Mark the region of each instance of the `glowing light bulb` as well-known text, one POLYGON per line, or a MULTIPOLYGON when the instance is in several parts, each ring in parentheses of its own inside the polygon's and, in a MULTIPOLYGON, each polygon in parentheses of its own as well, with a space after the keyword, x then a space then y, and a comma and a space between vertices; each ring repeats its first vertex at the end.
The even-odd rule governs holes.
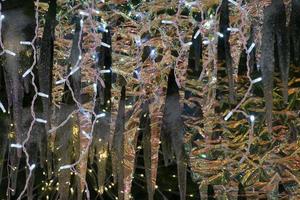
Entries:
POLYGON ((30 169, 31 172, 34 168, 35 170, 36 165, 34 164, 32 164, 29 169, 30 169))
POLYGON ((6 53, 12 56, 16 56, 16 53, 13 52, 9 50, 4 50, 5 52, 6 53))
POLYGON ((86 133, 86 132, 82 130, 82 134, 88 139, 91 139, 91 134, 90 133, 86 133))
POLYGON ((0 100, 0 107, 3 113, 6 113, 6 110, 4 106, 0 100))
POLYGON ((22 145, 17 143, 18 144, 11 144, 10 147, 15 148, 22 148, 23 146, 22 145))
POLYGON ((161 23, 164 24, 173 24, 175 22, 168 20, 162 20, 161 23))
POLYGON ((250 117, 249 117, 252 124, 255 120, 255 116, 254 115, 250 115, 250 117))
POLYGON ((106 114, 105 113, 101 113, 97 115, 96 114, 96 118, 101 118, 106 116, 106 114))
POLYGON ((157 57, 157 53, 155 49, 153 49, 150 51, 150 55, 149 55, 151 59, 155 59, 157 57))
POLYGON ((207 45, 211 42, 209 40, 205 40, 201 43, 205 44, 203 45, 207 45))
POLYGON ((196 39, 200 34, 200 29, 198 29, 193 38, 196 39))
POLYGON ((225 116, 224 120, 227 121, 228 121, 228 120, 233 114, 233 112, 231 111, 225 116))
POLYGON ((56 85, 58 85, 63 83, 67 80, 63 79, 62 79, 57 81, 56 80, 56 85))
POLYGON ((30 73, 31 73, 32 69, 30 68, 21 76, 24 78, 30 73))
POLYGON ((255 46, 255 43, 252 43, 250 47, 248 48, 250 49, 247 49, 246 53, 249 54, 251 53, 255 46))
POLYGON ((224 36, 224 34, 219 32, 215 33, 220 37, 223 38, 224 36))
POLYGON ((38 95, 42 97, 49 98, 49 95, 41 92, 38 92, 38 95))
POLYGON ((109 44, 102 42, 101 41, 101 45, 107 48, 110 48, 111 46, 109 44))
POLYGON ((253 85, 254 84, 258 82, 262 81, 262 77, 258 77, 260 78, 257 78, 251 81, 253 85))
POLYGON ((79 14, 83 16, 89 16, 89 13, 82 11, 80 11, 79 14))
POLYGON ((42 123, 46 124, 47 122, 48 121, 40 118, 36 118, 35 120, 40 123, 42 123))
POLYGON ((78 66, 74 68, 73 68, 70 73, 70 75, 72 75, 77 71, 78 71, 80 67, 78 66))
POLYGON ((23 45, 32 45, 32 42, 28 41, 20 41, 20 44, 23 45))
POLYGON ((240 30, 238 28, 234 28, 231 27, 227 28, 227 31, 234 32, 238 32, 240 30))
POLYGON ((101 74, 106 73, 111 73, 111 70, 110 69, 106 69, 104 70, 100 70, 100 72, 101 74))
POLYGON ((62 166, 59 168, 60 170, 67 169, 71 168, 73 166, 71 165, 66 165, 62 166))
POLYGON ((97 93, 97 84, 95 82, 93 85, 94 92, 97 93))

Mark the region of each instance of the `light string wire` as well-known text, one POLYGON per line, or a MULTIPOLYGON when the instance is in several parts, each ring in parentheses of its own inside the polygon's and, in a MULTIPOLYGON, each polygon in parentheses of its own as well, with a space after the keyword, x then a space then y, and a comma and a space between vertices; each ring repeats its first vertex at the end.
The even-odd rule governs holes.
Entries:
POLYGON ((253 115, 248 115, 245 111, 239 110, 242 105, 247 99, 250 94, 254 84, 259 82, 263 79, 261 77, 254 79, 251 78, 251 71, 250 64, 251 54, 255 46, 255 43, 252 43, 248 48, 247 46, 248 40, 246 36, 244 35, 247 35, 246 30, 247 22, 249 22, 249 14, 245 8, 241 5, 242 1, 237 2, 232 0, 228 0, 228 2, 232 4, 240 11, 241 15, 240 20, 241 18, 241 28, 237 29, 240 36, 240 40, 242 41, 243 48, 245 51, 247 55, 246 65, 247 69, 247 73, 246 75, 248 79, 250 84, 246 92, 243 97, 237 105, 231 110, 229 112, 225 117, 223 120, 228 121, 231 116, 235 113, 242 113, 248 120, 250 124, 249 136, 248 143, 248 147, 246 148, 246 152, 241 159, 239 163, 240 164, 243 162, 250 152, 250 147, 253 141, 254 134, 255 118, 253 115), (244 31, 242 30, 243 28, 244 26, 244 31))
MULTIPOLYGON (((27 137, 22 144, 22 148, 26 156, 26 160, 27 166, 30 170, 29 177, 27 178, 25 187, 20 196, 22 196, 28 186, 28 182, 31 176, 32 171, 36 165, 29 165, 29 156, 26 150, 25 145, 28 141, 30 137, 31 130, 35 122, 35 121, 43 123, 45 122, 43 119, 35 118, 35 114, 33 109, 35 100, 39 94, 36 86, 34 82, 34 75, 32 70, 36 63, 36 59, 37 53, 34 44, 37 36, 37 32, 38 22, 36 25, 36 34, 34 38, 31 43, 32 47, 34 51, 34 60, 33 65, 29 68, 29 72, 32 76, 32 83, 34 87, 36 93, 35 93, 31 107, 31 113, 33 118, 34 118, 32 122, 29 130, 27 133, 27 137)), ((71 91, 72 97, 78 108, 78 109, 74 111, 69 115, 65 121, 55 128, 50 130, 52 132, 63 126, 70 119, 73 114, 77 113, 82 110, 87 112, 92 113, 95 118, 92 123, 92 127, 91 136, 93 132, 94 123, 97 119, 97 115, 94 111, 90 111, 84 108, 76 99, 68 78, 75 72, 80 68, 80 66, 82 51, 80 46, 81 42, 81 37, 83 26, 81 26, 80 35, 78 43, 78 47, 80 52, 80 56, 71 71, 70 74, 65 77, 64 80, 70 91, 71 91)), ((246 45, 247 41, 246 37, 242 34, 243 38, 242 39, 244 46, 245 51, 246 49, 247 55, 247 76, 250 82, 250 85, 245 95, 240 102, 234 109, 230 111, 231 115, 236 112, 242 112, 247 118, 251 119, 249 115, 244 112, 239 110, 240 106, 244 103, 246 99, 249 95, 251 91, 252 87, 254 83, 250 76, 250 69, 249 62, 250 58, 251 48, 248 49, 246 45)), ((89 147, 92 142, 92 136, 89 139, 88 147, 86 147, 85 151, 80 156, 79 160, 72 164, 68 166, 61 166, 62 169, 70 168, 71 171, 76 172, 75 166, 83 159, 85 155, 88 151, 89 147)), ((174 26, 176 27, 177 35, 179 36, 181 44, 185 45, 181 39, 178 26, 174 26)), ((36 19, 38 21, 38 6, 37 4, 36 19)), ((177 66, 180 58, 180 56, 178 56, 175 67, 177 66)), ((245 12, 242 8, 240 4, 237 4, 238 8, 239 8, 245 12)), ((1 40, 0 44, 3 50, 3 45, 1 40)), ((94 96, 94 103, 96 98, 97 92, 94 96)), ((89 14, 89 19, 91 20, 91 16, 89 14)), ((247 15, 247 13, 243 13, 241 14, 247 15)), ((89 8, 89 13, 91 13, 91 11, 89 8)), ((253 128, 252 123, 251 124, 251 128, 253 128)), ((2 24, 0 24, 1 29, 2 24)), ((177 13, 178 15, 179 8, 177 13)), ((229 119, 230 117, 228 113, 229 119)), ((176 25, 176 23, 173 24, 176 25)), ((180 53, 181 55, 181 50, 180 53)), ((174 72, 175 74, 175 69, 174 72)))
MULTIPOLYGON (((79 173, 76 167, 87 155, 90 147, 93 141, 93 135, 95 124, 100 117, 104 117, 103 113, 97 115, 94 110, 95 110, 97 94, 97 80, 101 78, 98 72, 96 72, 93 86, 94 90, 92 106, 91 110, 84 108, 80 102, 76 98, 73 90, 70 83, 69 78, 71 75, 81 68, 80 63, 82 59, 82 51, 81 47, 82 39, 82 35, 84 26, 84 22, 83 20, 84 16, 87 16, 90 23, 92 27, 93 36, 94 40, 94 44, 93 48, 90 48, 89 52, 94 52, 97 47, 102 45, 107 48, 110 48, 110 45, 102 42, 96 35, 96 27, 91 16, 94 11, 97 15, 99 11, 95 10, 94 2, 92 2, 92 6, 88 5, 87 11, 81 11, 78 13, 82 16, 80 22, 80 26, 79 37, 77 45, 79 52, 79 56, 75 65, 71 70, 71 72, 63 79, 59 83, 65 82, 67 86, 71 93, 72 98, 77 105, 78 109, 70 113, 68 117, 61 124, 54 128, 49 131, 51 133, 55 131, 59 128, 66 124, 68 120, 72 117, 72 115, 79 112, 83 112, 85 116, 88 116, 88 121, 90 120, 92 121, 91 126, 91 130, 89 134, 88 134, 81 130, 81 134, 85 136, 88 140, 88 144, 87 144, 82 152, 81 152, 78 160, 71 164, 64 165, 59 168, 59 170, 68 169, 76 175, 83 181, 85 186, 86 198, 90 200, 90 193, 86 179, 79 173), (90 119, 91 115, 92 113, 93 119, 90 119)), ((86 125, 81 125, 84 126, 86 125)))
POLYGON ((38 12, 39 4, 39 0, 38 0, 34 3, 36 3, 35 10, 35 24, 36 22, 35 30, 35 34, 31 42, 31 46, 33 50, 33 62, 31 66, 27 71, 28 72, 29 71, 32 77, 31 82, 34 88, 35 93, 32 100, 31 107, 31 115, 33 119, 27 132, 25 140, 22 142, 21 147, 25 155, 26 159, 26 164, 29 171, 29 173, 26 179, 25 185, 23 189, 17 199, 17 200, 21 200, 22 197, 26 191, 28 187, 33 171, 36 166, 36 164, 31 165, 29 159, 30 157, 28 151, 27 153, 26 145, 30 139, 32 130, 35 123, 35 122, 46 123, 48 122, 44 120, 39 118, 36 118, 36 114, 34 110, 34 108, 35 102, 38 96, 38 89, 36 84, 35 83, 35 76, 33 72, 32 71, 35 66, 37 62, 37 50, 35 46, 35 42, 38 36, 39 20, 39 10, 38 12))

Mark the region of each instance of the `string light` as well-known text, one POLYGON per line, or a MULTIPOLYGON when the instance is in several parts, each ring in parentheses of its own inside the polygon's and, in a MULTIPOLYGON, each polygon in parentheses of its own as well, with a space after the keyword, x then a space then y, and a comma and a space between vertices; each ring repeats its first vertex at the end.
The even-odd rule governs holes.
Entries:
POLYGON ((83 16, 89 16, 89 13, 83 11, 79 11, 79 14, 83 16))
POLYGON ((228 120, 233 114, 233 112, 231 111, 225 116, 224 120, 227 121, 228 121, 228 120))
POLYGON ((198 29, 193 38, 196 39, 200 34, 200 29, 198 29))
POLYGON ((62 166, 58 169, 62 170, 65 169, 69 169, 74 166, 70 165, 63 165, 65 166, 62 166))
POLYGON ((155 49, 153 49, 155 48, 151 49, 150 54, 151 55, 149 55, 151 59, 155 59, 157 57, 157 53, 155 49))
POLYGON ((248 54, 250 54, 254 48, 255 47, 255 43, 252 43, 248 50, 245 52, 248 54))
POLYGON ((83 129, 82 131, 82 133, 87 139, 91 139, 91 134, 90 133, 86 133, 83 129))
POLYGON ((13 52, 9 50, 4 50, 4 52, 12 56, 16 56, 16 53, 13 52))
POLYGON ((164 24, 173 24, 175 22, 167 20, 162 20, 161 23, 164 24))
POLYGON ((93 89, 95 94, 97 94, 97 83, 93 83, 93 89))
POLYGON ((101 45, 107 48, 110 48, 111 46, 109 44, 102 42, 101 41, 101 45))
POLYGON ((183 45, 185 46, 190 46, 194 43, 190 42, 188 42, 183 45))
POLYGON ((258 77, 260 78, 257 78, 251 81, 253 85, 254 84, 257 83, 261 81, 262 81, 262 77, 258 77))
POLYGON ((46 124, 47 122, 48 121, 40 118, 36 118, 35 120, 40 123, 42 123, 46 124))
POLYGON ((238 32, 240 30, 238 28, 234 28, 231 27, 227 28, 227 31, 234 32, 238 32))
POLYGON ((34 164, 32 164, 29 169, 31 171, 33 171, 35 169, 36 165, 34 164))
POLYGON ((106 114, 105 113, 101 113, 97 115, 96 116, 97 120, 98 118, 102 118, 106 116, 106 114))
MULTIPOLYGON (((80 69, 80 66, 75 66, 77 67, 73 68, 72 69, 70 72, 69 76, 71 76, 80 69)), ((81 59, 80 57, 79 60, 81 59)))
POLYGON ((6 110, 4 106, 0 100, 0 107, 3 113, 6 113, 6 110))
POLYGON ((49 95, 41 92, 39 92, 38 95, 45 98, 49 98, 49 95))
POLYGON ((23 147, 21 144, 11 144, 10 147, 14 148, 18 148, 19 149, 23 147))
POLYGON ((58 85, 63 83, 67 80, 64 79, 63 79, 56 81, 56 83, 54 84, 58 85))
MULTIPOLYGON (((34 36, 30 44, 32 46, 33 52, 33 61, 31 67, 23 74, 23 78, 27 76, 30 72, 32 77, 31 82, 35 92, 35 94, 32 100, 31 108, 31 115, 33 119, 31 122, 30 126, 26 134, 26 137, 22 143, 22 149, 25 155, 26 160, 26 164, 29 169, 29 171, 28 175, 26 179, 25 185, 23 189, 17 199, 17 200, 21 200, 22 197, 26 191, 28 187, 32 174, 32 172, 36 165, 34 164, 31 165, 29 162, 29 154, 27 151, 26 147, 25 147, 31 136, 31 133, 34 125, 36 121, 41 123, 45 123, 46 120, 44 120, 35 117, 35 107, 34 109, 36 98, 37 100, 38 93, 38 89, 35 83, 35 76, 33 72, 32 74, 32 70, 35 66, 37 62, 37 52, 36 47, 32 44, 34 44, 38 36, 39 20, 39 15, 38 10, 39 0, 36 1, 35 14, 35 23, 36 23, 34 36)), ((29 43, 21 41, 20 40, 20 44, 24 44, 25 45, 29 44, 29 43)))
POLYGON ((208 40, 203 40, 202 44, 203 43, 205 45, 206 45, 210 44, 210 41, 208 40))
POLYGON ((30 67, 29 69, 25 71, 25 73, 21 76, 24 78, 29 74, 31 73, 32 69, 30 67))
MULTIPOLYGON (((101 113, 97 115, 97 114, 93 112, 96 104, 97 90, 97 85, 96 81, 92 86, 94 91, 92 109, 88 110, 84 109, 81 103, 76 99, 72 88, 68 79, 69 77, 81 68, 80 64, 80 60, 82 60, 82 53, 81 44, 84 21, 82 18, 80 21, 80 26, 81 28, 79 32, 79 39, 77 45, 79 51, 79 55, 75 65, 71 69, 70 73, 62 79, 55 83, 58 84, 65 83, 69 89, 71 93, 72 97, 78 108, 78 110, 74 111, 68 115, 67 119, 62 122, 61 124, 54 128, 53 128, 48 132, 52 132, 63 126, 70 119, 72 115, 79 111, 82 113, 87 120, 92 120, 91 114, 93 113, 94 118, 91 125, 91 131, 88 133, 81 131, 82 135, 84 135, 88 140, 87 145, 81 150, 80 155, 77 161, 72 164, 65 165, 60 167, 60 170, 65 169, 70 169, 76 175, 84 182, 86 195, 87 199, 90 199, 90 193, 85 178, 78 172, 76 170, 75 166, 81 162, 84 158, 88 151, 92 142, 92 135, 95 123, 99 122, 97 119, 105 116, 105 113, 101 113)), ((92 19, 90 15, 86 19, 90 21, 93 27, 92 28, 95 32, 99 31, 104 32, 109 32, 106 29, 106 24, 104 23, 97 27, 93 25, 92 19)), ((93 60, 96 61, 98 60, 97 56, 95 53, 95 47, 90 50, 93 52, 92 55, 93 60)), ((99 40, 99 45, 103 46, 110 49, 110 45, 99 40)), ((97 14, 101 12, 94 10, 94 8, 88 8, 88 10, 92 10, 92 12, 97 14)), ((86 15, 85 11, 82 10, 81 14, 86 15)), ((99 71, 101 72, 107 73, 112 71, 99 71)), ((96 37, 94 36, 95 40, 98 41, 98 36, 96 37)))
POLYGON ((32 45, 32 42, 28 41, 20 41, 20 44, 23 45, 32 45))
MULTIPOLYGON (((244 154, 239 162, 239 164, 243 163, 243 162, 250 153, 250 148, 253 140, 254 134, 254 130, 255 116, 253 115, 249 115, 243 111, 239 110, 239 109, 249 95, 253 85, 254 84, 258 82, 262 81, 262 78, 260 77, 253 80, 252 79, 250 75, 250 68, 249 64, 250 60, 250 54, 254 48, 256 43, 252 43, 248 49, 247 48, 247 39, 243 36, 245 35, 241 34, 241 40, 243 41, 243 45, 245 50, 247 54, 247 59, 246 63, 247 69, 247 77, 250 81, 250 85, 241 101, 237 104, 235 108, 230 111, 225 117, 224 120, 226 121, 232 116, 234 112, 238 112, 243 114, 244 116, 250 120, 250 129, 249 134, 248 145, 246 153, 244 154)), ((247 12, 241 7, 240 7, 238 3, 232 0, 228 0, 229 2, 238 7, 241 11, 242 15, 247 16, 247 12)), ((240 30, 236 28, 235 28, 227 28, 228 31, 231 31, 236 32, 240 30)))
POLYGON ((255 119, 255 116, 254 115, 250 115, 249 119, 250 117, 250 122, 253 123, 254 123, 255 119))
MULTIPOLYGON (((80 65, 72 69, 69 75, 73 75, 74 73, 80 69, 80 65)), ((77 161, 74 165, 65 165, 60 167, 60 169, 64 169, 71 168, 78 163, 77 161)), ((150 58, 157 57, 155 49, 152 49, 150 53, 150 58), (152 52, 153 50, 155 54, 155 56, 151 56, 152 52)), ((224 118, 226 122, 233 114, 231 110, 226 116, 227 117, 224 118)), ((82 132, 83 136, 84 135, 89 137, 86 138, 91 139, 92 131, 91 133, 87 133, 83 131, 82 132)), ((47 123, 47 121, 36 117, 35 121, 43 123, 47 123)), ((68 78, 57 81, 56 80, 56 84, 59 84, 64 83, 68 80, 66 79, 68 78)), ((36 94, 42 97, 49 98, 49 95, 42 93, 38 93, 36 94)), ((164 24, 173 24, 174 22, 172 21, 162 20, 163 25, 164 24)), ((259 82, 262 78, 261 77, 251 81, 252 84, 259 82)), ((98 94, 97 93, 97 85, 95 82, 93 85, 94 93, 98 94)), ((102 113, 97 115, 96 114, 96 118, 104 117, 106 113, 102 113)), ((29 68, 23 75, 23 77, 25 77, 30 73, 32 72, 31 69, 28 72, 29 68)), ((100 73, 111 73, 111 70, 100 70, 100 73)), ((198 37, 200 33, 200 29, 199 29, 194 36, 194 40, 198 37)), ((105 43, 101 43, 101 45, 105 47, 110 48, 111 46, 105 43)), ((217 32, 215 33, 220 37, 224 37, 223 33, 217 32)), ((84 12, 80 14, 84 16, 89 16, 89 13, 84 12)), ((141 40, 140 38, 138 42, 136 41, 137 46, 141 46, 141 40)), ((188 43, 184 43, 183 47, 184 46, 189 46, 193 43, 189 42, 188 43)), ((251 123, 253 120, 253 123, 255 119, 251 114, 250 119, 251 123)), ((139 76, 140 72, 136 70, 133 71, 139 76)), ((188 4, 191 5, 196 5, 196 2, 192 2, 188 4)), ((83 25, 83 21, 81 18, 80 23, 82 27, 83 25)), ((83 56, 79 55, 78 59, 81 60, 83 56)), ((105 29, 101 29, 104 31, 102 32, 106 32, 109 30, 105 29)), ((212 41, 206 40, 207 44, 208 44, 212 41)), ((252 51, 251 46, 250 47, 247 51, 247 52, 251 49, 251 51, 248 54, 252 51)), ((99 14, 99 11, 95 12, 95 13, 99 14)), ((71 188, 71 194, 73 189, 74 188, 71 188)), ((234 31, 232 30, 228 30, 229 28, 226 30, 230 31, 234 31)), ((34 165, 35 168, 35 164, 34 163, 30 168, 34 165)), ((205 41, 203 41, 203 44, 205 44, 205 41)), ((31 43, 27 45, 32 45, 32 43, 31 43)), ((23 148, 22 144, 20 148, 23 148)), ((158 188, 156 184, 155 188, 158 188)), ((139 145, 138 148, 140 147, 139 145)))
POLYGON ((101 75, 102 74, 105 73, 109 73, 113 72, 109 69, 105 69, 107 70, 100 70, 101 75))
POLYGON ((223 38, 224 36, 224 34, 219 32, 215 33, 220 37, 223 38))

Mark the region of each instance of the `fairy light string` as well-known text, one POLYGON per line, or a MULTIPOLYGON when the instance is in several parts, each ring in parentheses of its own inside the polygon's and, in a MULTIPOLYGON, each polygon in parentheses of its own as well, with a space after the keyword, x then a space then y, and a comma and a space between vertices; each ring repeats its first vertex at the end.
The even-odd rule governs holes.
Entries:
MULTIPOLYGON (((128 14, 113 3, 103 1, 99 7, 99 1, 82 1, 71 4, 64 2, 59 2, 63 11, 60 16, 62 26, 58 28, 57 40, 62 41, 66 35, 74 33, 69 26, 63 27, 69 17, 77 16, 80 29, 75 31, 78 36, 78 41, 74 45, 70 40, 57 48, 55 64, 60 69, 55 72, 55 84, 52 116, 56 116, 58 110, 63 108, 64 104, 60 98, 66 90, 74 104, 71 110, 59 122, 52 126, 48 133, 55 135, 59 141, 64 126, 73 123, 76 136, 71 136, 68 140, 80 139, 72 142, 80 145, 80 150, 71 150, 71 158, 66 161, 61 155, 62 149, 69 149, 54 144, 53 152, 57 155, 58 163, 49 180, 43 182, 42 191, 61 191, 62 184, 68 187, 73 198, 76 191, 88 199, 92 199, 93 192, 89 191, 91 189, 100 195, 104 193, 113 199, 132 198, 130 193, 134 174, 135 164, 128 159, 121 159, 121 170, 128 174, 122 182, 125 186, 118 197, 110 191, 116 184, 111 182, 114 177, 108 174, 104 185, 94 185, 89 189, 87 176, 96 177, 100 168, 89 165, 95 161, 86 161, 95 156, 95 152, 100 160, 106 160, 111 150, 109 146, 106 151, 92 152, 105 142, 95 134, 95 124, 112 116, 109 123, 115 125, 114 113, 110 113, 106 110, 95 111, 96 103, 105 86, 103 78, 108 74, 113 74, 125 80, 126 84, 126 100, 134 99, 125 105, 125 112, 129 115, 124 134, 129 141, 122 141, 130 151, 121 156, 134 154, 130 159, 134 160, 143 146, 132 144, 139 131, 137 118, 143 101, 150 100, 151 118, 156 122, 151 128, 158 130, 155 136, 151 135, 154 142, 150 145, 157 145, 158 149, 150 149, 154 152, 159 149, 160 139, 161 111, 164 105, 167 74, 173 69, 180 96, 180 101, 185 103, 182 97, 182 92, 187 86, 186 74, 189 49, 193 43, 189 40, 201 37, 204 51, 203 68, 198 80, 192 80, 202 85, 196 89, 197 98, 204 110, 205 123, 217 119, 222 119, 214 124, 224 126, 237 114, 245 119, 247 129, 243 147, 232 152, 242 152, 231 163, 243 166, 252 157, 251 146, 255 140, 255 124, 259 119, 243 107, 251 94, 254 85, 262 82, 262 77, 251 78, 250 58, 254 50, 259 47, 259 40, 249 44, 248 38, 249 31, 245 25, 251 23, 251 16, 247 8, 247 4, 241 1, 228 0, 229 6, 238 12, 241 23, 228 27, 227 31, 238 36, 246 55, 247 81, 246 92, 242 94, 239 102, 230 110, 226 111, 225 116, 216 116, 216 109, 218 80, 217 73, 218 68, 217 47, 218 40, 224 38, 225 34, 218 29, 219 8, 224 1, 218 1, 217 7, 208 12, 205 7, 204 1, 188 1, 182 0, 171 2, 170 7, 176 11, 172 14, 157 14, 155 8, 157 2, 143 2, 135 8, 131 5, 128 14), (113 48, 113 64, 100 69, 94 67, 99 60, 98 47, 105 48, 113 48), (71 42, 78 51, 78 55, 71 67, 59 60, 67 61, 68 47, 71 42), (79 72, 81 77, 80 96, 88 94, 88 101, 82 101, 74 87, 72 80, 79 72), (182 15, 186 8, 188 12, 201 11, 202 18, 200 22, 192 19, 191 15, 182 15), (101 35, 112 31, 112 45, 103 41, 101 35), (72 182, 73 175, 80 180, 80 191, 76 190, 76 183, 72 182), (62 171, 69 173, 71 178, 65 181, 62 177, 62 171), (149 47, 148 58, 142 58, 144 50, 149 47), (156 14, 154 19, 150 16, 152 12, 156 14), (171 55, 175 48, 177 55, 171 55), (119 20, 117 25, 112 22, 119 20), (144 12, 146 6, 150 9, 144 12), (204 17, 204 13, 211 14, 204 17), (194 33, 191 27, 196 28, 194 33)), ((32 136, 33 126, 37 123, 45 124, 49 122, 39 116, 34 110, 37 98, 49 98, 49 94, 40 92, 35 84, 35 77, 33 72, 37 57, 36 42, 39 26, 38 21, 40 17, 38 11, 39 1, 37 1, 35 11, 36 26, 35 31, 35 36, 32 41, 20 41, 20 45, 26 45, 33 49, 33 64, 23 73, 22 78, 30 77, 35 92, 31 105, 31 115, 33 119, 28 130, 26 139, 21 143, 11 144, 10 148, 22 149, 26 157, 26 170, 30 173, 26 178, 26 183, 18 199, 23 197, 33 173, 38 164, 30 162, 30 156, 26 148, 32 136)), ((213 134, 216 128, 207 123, 204 128, 200 127, 197 131, 205 138, 203 151, 199 156, 205 164, 210 162, 206 149, 214 151, 214 142, 221 141, 220 146, 226 151, 228 138, 224 134, 224 143, 222 136, 215 140, 213 134)), ((112 106, 112 112, 116 111, 118 107, 118 96, 120 96, 120 83, 115 83, 112 89, 112 96, 109 100, 112 106)), ((165 196, 156 182, 157 169, 152 169, 156 165, 151 165, 151 179, 152 189, 165 196)), ((16 56, 15 52, 5 49, 1 40, 1 55, 16 56)), ((111 127, 108 141, 112 141, 115 127, 111 127)), ((0 33, 1 35, 2 22, 6 18, 0 13, 0 33)), ((0 110, 4 113, 8 111, 0 101, 0 110)), ((143 173, 137 176, 142 179, 147 179, 147 174, 143 173)), ((151 153, 151 161, 155 163, 155 153, 151 153)), ((165 191, 174 192, 173 188, 167 187, 165 191)), ((225 192, 230 186, 221 185, 225 192)), ((221 163, 222 167, 227 167, 226 163, 221 163)), ((188 194, 192 199, 195 194, 188 194)), ((173 179, 180 176, 172 175, 173 179)))
MULTIPOLYGON (((228 112, 224 118, 225 121, 227 121, 231 118, 234 113, 241 113, 248 119, 250 124, 249 137, 248 141, 249 141, 248 147, 245 154, 243 156, 239 163, 241 164, 244 160, 246 155, 247 156, 250 152, 250 147, 253 140, 254 129, 255 121, 255 117, 252 115, 247 114, 243 111, 238 109, 240 109, 240 108, 247 99, 251 92, 254 84, 258 83, 258 82, 262 81, 262 77, 259 77, 255 79, 252 79, 251 74, 250 62, 251 54, 255 46, 255 43, 252 43, 249 47, 247 46, 248 40, 245 35, 245 34, 242 29, 243 28, 229 28, 229 31, 238 31, 242 44, 247 56, 246 64, 247 68, 247 73, 246 75, 250 83, 248 88, 246 92, 240 101, 233 109, 228 112)), ((227 0, 231 3, 236 7, 241 14, 241 22, 242 26, 245 26, 245 24, 249 23, 249 17, 247 11, 241 6, 241 2, 238 3, 232 0, 227 0)))
POLYGON ((25 155, 27 168, 29 171, 28 176, 27 174, 25 185, 23 189, 17 199, 21 200, 28 187, 33 171, 36 167, 35 163, 31 164, 29 158, 30 160, 30 156, 27 149, 26 150, 26 145, 30 139, 33 127, 36 122, 45 123, 47 123, 47 121, 36 117, 35 108, 34 109, 36 98, 37 100, 38 94, 38 89, 36 84, 35 83, 35 76, 32 70, 35 66, 37 62, 37 50, 35 46, 35 43, 38 36, 39 20, 39 13, 38 8, 39 0, 36 1, 35 14, 35 34, 33 38, 30 43, 33 50, 33 62, 29 69, 24 73, 28 73, 24 76, 23 74, 23 78, 29 74, 32 76, 31 83, 34 89, 35 93, 32 100, 31 105, 31 115, 33 119, 27 132, 25 140, 23 140, 22 144, 17 144, 16 143, 15 148, 21 148, 25 155))
MULTIPOLYGON (((61 170, 70 169, 75 175, 79 176, 80 179, 85 186, 86 199, 90 199, 90 194, 84 174, 83 176, 76 168, 77 164, 78 165, 86 158, 91 145, 92 145, 94 128, 95 124, 99 118, 105 117, 105 113, 101 113, 95 114, 94 109, 96 104, 97 88, 97 79, 101 79, 96 72, 95 77, 94 83, 92 83, 93 90, 94 92, 93 96, 92 107, 90 110, 85 108, 76 98, 73 90, 71 86, 68 78, 81 69, 80 62, 86 60, 82 52, 81 46, 82 40, 82 35, 84 28, 84 17, 88 17, 87 18, 91 25, 91 28, 95 34, 96 30, 96 26, 93 21, 92 14, 99 14, 99 11, 95 9, 94 4, 92 6, 88 6, 86 10, 80 10, 78 15, 81 15, 80 24, 79 38, 78 40, 77 47, 79 51, 79 55, 75 65, 71 70, 69 74, 64 78, 56 82, 58 84, 65 83, 71 93, 72 98, 76 104, 79 109, 74 111, 67 117, 68 118, 56 127, 49 131, 54 132, 60 127, 61 127, 71 118, 73 114, 77 113, 79 116, 83 114, 83 116, 86 120, 91 121, 91 128, 90 133, 86 133, 81 130, 81 135, 83 135, 88 141, 84 148, 80 153, 78 160, 71 164, 63 165, 58 169, 61 170)), ((107 44, 96 38, 99 37, 94 34, 93 35, 94 40, 93 47, 85 54, 89 55, 94 54, 96 47, 101 45, 107 48, 110 48, 110 45, 107 44)))

